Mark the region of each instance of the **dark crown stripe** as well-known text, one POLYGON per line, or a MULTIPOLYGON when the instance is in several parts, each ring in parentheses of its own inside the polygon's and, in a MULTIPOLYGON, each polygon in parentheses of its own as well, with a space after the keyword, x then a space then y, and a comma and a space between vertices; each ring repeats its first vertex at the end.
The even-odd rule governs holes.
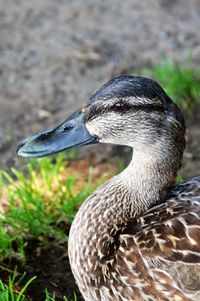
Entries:
POLYGON ((149 113, 153 112, 157 112, 164 113, 165 111, 163 107, 159 105, 151 104, 143 104, 139 105, 129 104, 128 102, 127 107, 124 111, 121 111, 121 112, 116 109, 114 105, 110 106, 104 106, 106 105, 100 106, 93 106, 93 108, 89 111, 87 117, 86 115, 86 120, 90 120, 107 113, 111 112, 115 112, 119 114, 125 114, 130 111, 134 112, 139 111, 149 113))

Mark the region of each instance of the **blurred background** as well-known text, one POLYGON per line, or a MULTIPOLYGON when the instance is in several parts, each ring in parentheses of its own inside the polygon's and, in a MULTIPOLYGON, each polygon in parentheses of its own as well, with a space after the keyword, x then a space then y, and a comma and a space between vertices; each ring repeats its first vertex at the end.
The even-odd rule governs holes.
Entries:
MULTIPOLYGON (((165 57, 178 61, 182 67, 187 61, 189 55, 192 59, 192 66, 198 65, 200 60, 200 0, 129 0, 125 1, 117 0, 113 1, 109 0, 96 1, 92 0, 37 0, 33 1, 21 0, 0 0, 0 166, 8 170, 10 166, 17 166, 23 164, 21 159, 16 158, 15 152, 16 146, 21 139, 45 128, 53 126, 64 119, 74 110, 86 102, 92 93, 113 76, 124 73, 136 73, 144 67, 159 63, 165 57)), ((188 150, 187 158, 193 163, 194 155, 188 150)), ((96 152, 96 148, 90 147, 88 152, 96 152)))

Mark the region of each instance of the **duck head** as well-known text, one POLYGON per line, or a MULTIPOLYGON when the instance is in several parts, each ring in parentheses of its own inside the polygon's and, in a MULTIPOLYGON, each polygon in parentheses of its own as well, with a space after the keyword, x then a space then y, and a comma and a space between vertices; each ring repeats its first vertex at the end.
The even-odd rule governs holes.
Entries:
POLYGON ((143 151, 150 146, 154 146, 162 143, 164 148, 171 144, 175 143, 179 149, 181 155, 185 146, 185 125, 183 116, 179 109, 171 100, 160 86, 154 81, 148 78, 137 76, 130 76, 126 75, 117 77, 111 80, 103 86, 94 94, 90 98, 89 102, 83 107, 72 115, 60 125, 52 129, 49 129, 22 141, 17 150, 18 155, 24 157, 41 157, 53 154, 71 148, 99 142, 130 146, 136 150, 143 151))

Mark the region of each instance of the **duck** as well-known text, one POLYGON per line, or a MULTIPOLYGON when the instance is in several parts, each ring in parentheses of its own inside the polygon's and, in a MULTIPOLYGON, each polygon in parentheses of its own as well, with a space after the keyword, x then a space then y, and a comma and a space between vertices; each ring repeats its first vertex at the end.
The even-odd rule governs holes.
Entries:
POLYGON ((105 143, 130 146, 133 150, 132 159, 129 164, 120 174, 116 175, 103 184, 86 199, 79 209, 71 226, 68 244, 68 252, 72 271, 84 300, 89 301, 169 301, 179 301, 200 300, 200 177, 196 177, 180 184, 176 184, 176 177, 182 163, 183 154, 186 143, 186 128, 183 114, 158 83, 147 77, 128 75, 121 75, 110 80, 92 95, 87 103, 59 125, 34 135, 22 141, 19 145, 17 151, 18 155, 22 157, 42 157, 72 148, 91 144, 105 143))

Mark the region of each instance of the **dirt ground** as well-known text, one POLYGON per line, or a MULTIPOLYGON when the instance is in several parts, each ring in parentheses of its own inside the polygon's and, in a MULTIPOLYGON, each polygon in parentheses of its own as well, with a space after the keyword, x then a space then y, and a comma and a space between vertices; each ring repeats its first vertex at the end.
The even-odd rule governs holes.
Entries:
MULTIPOLYGON (((20 278, 25 272, 26 274, 19 286, 14 287, 16 293, 32 276, 37 276, 25 293, 26 298, 31 301, 44 301, 46 293, 45 294, 45 289, 47 289, 50 295, 55 297, 57 301, 63 301, 63 296, 67 296, 68 301, 74 300, 74 294, 75 292, 78 301, 85 301, 82 297, 74 280, 69 263, 67 252, 67 243, 47 248, 39 248, 39 244, 37 240, 31 240, 27 242, 26 253, 27 259, 24 264, 19 260, 15 258, 9 259, 10 260, 5 259, 3 263, 1 263, 0 268, 0 279, 7 280, 10 274, 10 270, 14 270, 17 265, 17 271, 20 278)), ((0 298, 1 301, 1 295, 0 298)))
MULTIPOLYGON (((11 166, 23 167, 23 160, 16 157, 15 150, 19 141, 28 135, 54 125, 64 119, 74 110, 87 101, 88 96, 113 76, 124 73, 131 73, 138 69, 153 63, 158 63, 165 55, 184 64, 189 55, 192 56, 194 66, 199 64, 200 58, 200 0, 109 0, 96 1, 92 0, 37 0, 33 1, 21 0, 0 0, 0 167, 8 170, 11 166)), ((200 133, 199 129, 200 119, 200 108, 196 108, 193 115, 186 113, 189 134, 188 139, 188 147, 185 153, 182 174, 186 179, 199 173, 200 167, 200 133)), ((52 287, 57 285, 58 296, 64 294, 67 289, 68 284, 62 280, 71 277, 67 263, 58 260, 63 250, 59 246, 47 260, 46 265, 53 266, 50 275, 45 276, 52 287), (60 270, 60 277, 57 283, 55 269, 66 264, 66 270, 60 270)), ((127 149, 107 147, 107 153, 104 147, 98 147, 98 152, 96 147, 81 149, 81 155, 85 156, 88 152, 98 153, 101 159, 110 155, 115 155, 120 153, 127 158, 130 154, 127 149)), ((39 269, 40 261, 46 258, 46 254, 41 259, 37 257, 36 262, 37 267, 31 270, 35 273, 39 269)), ((33 300, 44 300, 36 295, 33 300)), ((53 291, 48 283, 48 288, 53 291)))
MULTIPOLYGON (((192 56, 194 65, 200 62, 200 0, 129 0, 125 1, 117 0, 113 1, 75 0, 41 0, 30 1, 22 0, 0 0, 0 166, 8 170, 10 166, 23 166, 23 160, 17 158, 15 152, 16 146, 21 139, 44 128, 52 126, 61 121, 74 110, 87 101, 88 96, 114 75, 133 72, 137 69, 152 63, 158 63, 165 55, 184 63, 189 55, 192 56)), ((199 159, 198 155, 190 148, 186 157, 189 162, 186 169, 186 177, 196 174, 189 167, 191 161, 196 160, 194 166, 197 166, 199 159)), ((97 151, 95 147, 87 148, 80 153, 95 152, 107 157, 104 146, 97 151)), ((107 147, 109 153, 111 148, 107 147)))

